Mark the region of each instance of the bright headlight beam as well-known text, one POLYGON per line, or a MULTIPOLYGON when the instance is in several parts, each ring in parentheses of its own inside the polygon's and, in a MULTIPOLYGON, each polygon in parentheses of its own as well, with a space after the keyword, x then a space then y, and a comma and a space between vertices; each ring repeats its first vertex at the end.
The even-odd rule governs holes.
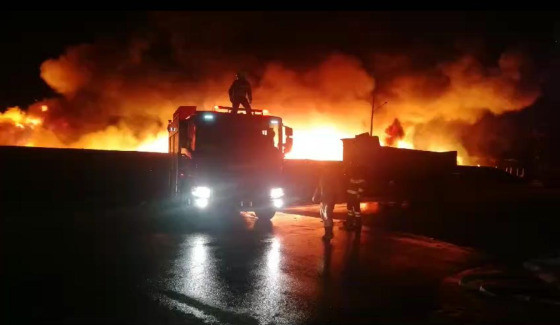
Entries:
POLYGON ((207 207, 209 202, 208 199, 204 198, 196 198, 194 201, 195 206, 199 208, 203 208, 207 207))
POLYGON ((209 121, 214 120, 214 115, 212 114, 204 114, 203 117, 204 120, 209 121))
POLYGON ((211 194, 211 189, 207 187, 203 186, 197 186, 192 189, 192 195, 197 198, 209 199, 211 194))
POLYGON ((282 188, 272 188, 270 191, 270 197, 274 199, 276 199, 280 198, 284 196, 284 192, 282 188))
POLYGON ((282 208, 284 204, 283 200, 281 199, 274 199, 273 202, 273 206, 278 209, 282 208))

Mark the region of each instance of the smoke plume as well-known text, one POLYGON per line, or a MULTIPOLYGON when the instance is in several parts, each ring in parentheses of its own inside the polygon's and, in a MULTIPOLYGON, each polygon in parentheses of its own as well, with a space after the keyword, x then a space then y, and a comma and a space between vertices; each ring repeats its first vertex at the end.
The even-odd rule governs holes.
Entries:
MULTIPOLYGON (((333 152, 329 147, 340 145, 339 138, 369 131, 370 115, 372 102, 387 102, 374 116, 374 133, 385 139, 385 130, 390 130, 384 144, 393 145, 403 141, 418 149, 433 150, 456 150, 467 160, 470 154, 464 143, 464 130, 488 113, 497 115, 522 109, 532 104, 540 94, 533 78, 530 59, 520 52, 506 51, 492 64, 484 64, 472 54, 458 53, 455 57, 419 67, 411 56, 379 52, 360 57, 340 52, 324 53, 321 60, 296 64, 292 60, 264 60, 246 53, 217 53, 194 47, 188 36, 191 31, 176 32, 164 34, 136 35, 125 41, 100 41, 96 43, 71 46, 57 58, 48 58, 40 65, 40 76, 59 96, 47 98, 25 109, 11 108, 0 116, 0 144, 126 150, 167 151, 167 121, 179 105, 191 105, 209 109, 216 105, 229 105, 227 90, 237 69, 249 72, 249 80, 253 86, 254 108, 269 110, 271 114, 280 116, 295 130, 294 157, 304 158, 310 148, 319 148, 332 160, 340 156, 339 148, 333 152)), ((477 141, 484 141, 484 136, 476 136, 477 141)))

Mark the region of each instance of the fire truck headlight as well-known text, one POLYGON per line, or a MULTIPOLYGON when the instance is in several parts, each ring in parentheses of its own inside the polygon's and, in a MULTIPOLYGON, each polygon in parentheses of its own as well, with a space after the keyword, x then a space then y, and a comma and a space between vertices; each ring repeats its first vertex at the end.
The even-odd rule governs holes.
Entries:
POLYGON ((278 199, 284 196, 284 192, 282 188, 272 188, 270 191, 270 197, 273 199, 278 199))
POLYGON ((211 189, 207 187, 203 186, 195 186, 197 187, 193 187, 192 192, 191 190, 192 195, 196 198, 204 199, 208 200, 210 198, 211 194, 211 189))
POLYGON ((208 206, 209 200, 205 198, 196 198, 194 201, 195 206, 202 209, 208 206))
POLYGON ((273 199, 273 206, 278 209, 283 207, 284 203, 282 199, 273 199))

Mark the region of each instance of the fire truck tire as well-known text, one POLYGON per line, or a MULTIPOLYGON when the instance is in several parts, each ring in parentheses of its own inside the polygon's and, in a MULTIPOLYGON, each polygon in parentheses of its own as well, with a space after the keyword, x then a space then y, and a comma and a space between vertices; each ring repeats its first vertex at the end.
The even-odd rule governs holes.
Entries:
POLYGON ((256 214, 257 218, 265 220, 271 220, 274 216, 276 212, 274 209, 261 209, 263 210, 259 210, 255 211, 255 216, 256 214))

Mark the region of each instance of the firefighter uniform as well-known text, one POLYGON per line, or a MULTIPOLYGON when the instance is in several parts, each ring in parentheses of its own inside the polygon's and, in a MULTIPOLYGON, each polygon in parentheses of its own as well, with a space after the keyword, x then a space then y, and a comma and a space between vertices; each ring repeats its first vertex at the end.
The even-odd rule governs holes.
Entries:
POLYGON ((249 83, 241 73, 236 74, 237 79, 233 82, 229 89, 229 96, 232 103, 233 113, 237 113, 237 111, 240 105, 243 105, 247 112, 247 114, 251 114, 252 109, 250 104, 252 100, 252 94, 251 87, 249 83))
POLYGON ((336 200, 337 181, 336 176, 333 171, 325 170, 321 176, 317 187, 313 196, 313 202, 320 202, 320 215, 323 222, 324 223, 325 233, 322 240, 330 240, 333 236, 333 217, 336 200))
POLYGON ((350 177, 347 189, 347 218, 344 224, 345 228, 350 229, 360 229, 362 225, 360 202, 362 196, 364 191, 365 183, 365 179, 360 175, 355 174, 350 177))

